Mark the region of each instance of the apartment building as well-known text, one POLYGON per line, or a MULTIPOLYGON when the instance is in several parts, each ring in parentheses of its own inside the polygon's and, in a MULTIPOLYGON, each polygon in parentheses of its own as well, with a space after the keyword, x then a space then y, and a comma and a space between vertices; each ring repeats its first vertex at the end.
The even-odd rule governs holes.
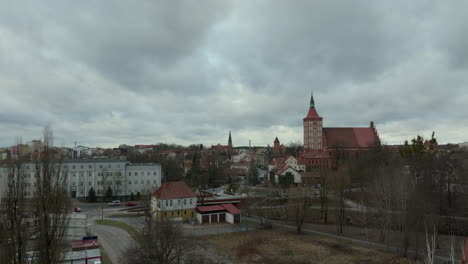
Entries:
MULTIPOLYGON (((160 164, 153 163, 137 164, 119 160, 101 159, 72 159, 65 160, 60 163, 62 173, 66 176, 70 197, 84 200, 88 195, 90 188, 94 189, 97 197, 105 197, 107 189, 110 187, 114 198, 126 198, 132 194, 136 195, 138 193, 143 194, 150 193, 161 185, 162 173, 160 164)), ((32 197, 36 183, 35 163, 30 162, 22 164, 22 173, 25 178, 26 197, 32 197)), ((4 166, 0 166, 0 197, 3 197, 7 185, 6 182, 9 171, 8 167, 4 166)))

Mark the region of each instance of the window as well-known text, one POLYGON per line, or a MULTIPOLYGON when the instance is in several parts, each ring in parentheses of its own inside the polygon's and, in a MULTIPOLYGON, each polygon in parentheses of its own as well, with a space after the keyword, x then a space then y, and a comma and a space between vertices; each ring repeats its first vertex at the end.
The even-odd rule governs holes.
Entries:
POLYGON ((102 169, 102 165, 100 165, 101 170, 102 169))
POLYGON ((88 185, 91 186, 91 182, 89 181, 88 180, 88 185))
POLYGON ((135 172, 135 176, 138 176, 138 172, 135 172))
POLYGON ((149 185, 150 184, 150 180, 147 180, 147 184, 149 185))
POLYGON ((136 185, 138 183, 136 179, 135 182, 136 185))
POLYGON ((85 168, 83 167, 85 166, 81 165, 81 169, 85 168))
POLYGON ((155 170, 154 174, 156 177, 157 174, 155 170))
POLYGON ((167 200, 165 201, 166 207, 168 207, 168 201, 167 200))
POLYGON ((109 163, 108 168, 111 168, 111 164, 110 165, 109 163))
POLYGON ((173 201, 171 199, 170 201, 170 206, 174 205, 173 204, 173 201))
POLYGON ((129 181, 129 185, 130 184, 133 182, 129 181))
POLYGON ((90 165, 87 167, 90 169, 93 167, 90 165))
POLYGON ((183 201, 184 207, 186 204, 186 199, 184 199, 183 201))
POLYGON ((129 172, 128 175, 131 176, 131 172, 129 172))
POLYGON ((150 172, 148 170, 147 175, 150 176, 150 172))
POLYGON ((75 169, 75 165, 74 166, 73 164, 72 169, 75 169))
POLYGON ((144 180, 141 180, 141 184, 144 184, 144 180))
POLYGON ((178 205, 180 206, 180 198, 178 201, 178 205))
POLYGON ((190 201, 190 205, 192 205, 192 199, 188 200, 190 201))

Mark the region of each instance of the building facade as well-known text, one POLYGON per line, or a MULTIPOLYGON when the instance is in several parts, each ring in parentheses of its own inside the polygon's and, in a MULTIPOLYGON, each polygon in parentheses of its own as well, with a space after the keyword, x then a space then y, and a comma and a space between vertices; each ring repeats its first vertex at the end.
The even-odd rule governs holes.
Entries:
MULTIPOLYGON (((125 161, 105 159, 71 159, 60 162, 60 170, 66 178, 69 192, 71 198, 76 198, 80 200, 84 200, 88 197, 89 189, 94 188, 97 198, 106 197, 106 192, 110 187, 113 199, 127 199, 133 192, 134 196, 138 193, 142 194, 151 193, 151 191, 161 186, 162 173, 160 164, 153 163, 149 164, 135 164, 125 161)), ((32 162, 27 162, 22 164, 22 173, 25 177, 26 181, 26 197, 33 197, 36 184, 36 164, 32 162)), ((9 172, 9 168, 5 166, 0 166, 0 198, 4 193, 9 172)))
POLYGON ((185 221, 189 219, 195 218, 195 209, 197 205, 197 196, 184 181, 179 181, 175 182, 167 182, 163 184, 152 194, 151 205, 152 211, 158 219, 165 218, 180 218, 185 221))
POLYGON ((303 163, 312 168, 330 168, 336 166, 337 158, 350 159, 358 159, 360 152, 368 150, 380 144, 379 136, 372 120, 369 127, 323 127, 323 119, 316 111, 314 99, 312 94, 310 101, 310 106, 307 115, 303 120, 304 150, 299 156, 303 163))

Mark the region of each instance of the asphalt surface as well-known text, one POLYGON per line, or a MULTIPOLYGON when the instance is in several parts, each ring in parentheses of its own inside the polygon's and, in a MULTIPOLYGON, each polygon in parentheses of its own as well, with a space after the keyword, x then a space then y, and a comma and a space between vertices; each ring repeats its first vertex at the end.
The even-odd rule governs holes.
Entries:
POLYGON ((125 254, 129 247, 135 243, 134 239, 125 231, 119 228, 111 226, 94 224, 90 226, 91 233, 99 237, 99 242, 102 245, 113 264, 117 264, 124 263, 125 254))

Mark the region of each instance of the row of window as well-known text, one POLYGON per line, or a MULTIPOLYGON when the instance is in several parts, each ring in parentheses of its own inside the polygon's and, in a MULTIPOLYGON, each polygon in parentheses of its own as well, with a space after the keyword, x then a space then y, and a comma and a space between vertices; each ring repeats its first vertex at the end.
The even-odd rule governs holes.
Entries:
MULTIPOLYGON (((173 200, 166 200, 165 203, 166 207, 171 206, 172 208, 173 204, 173 200)), ((183 199, 183 205, 186 206, 187 204, 187 199, 183 199)), ((180 206, 181 204, 181 199, 178 199, 177 201, 177 205, 180 206)), ((189 199, 189 204, 192 205, 193 203, 193 199, 189 199)))

